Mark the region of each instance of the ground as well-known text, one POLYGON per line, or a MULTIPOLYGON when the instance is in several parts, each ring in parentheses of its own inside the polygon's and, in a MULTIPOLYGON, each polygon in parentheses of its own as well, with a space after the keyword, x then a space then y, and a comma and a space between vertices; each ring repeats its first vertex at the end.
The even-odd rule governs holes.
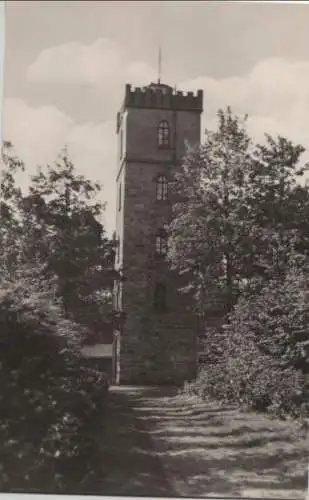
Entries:
POLYGON ((101 445, 102 468, 98 478, 89 482, 86 493, 106 495, 153 496, 177 496, 202 497, 207 495, 282 498, 304 498, 307 485, 308 450, 309 437, 300 431, 297 423, 274 420, 267 416, 250 412, 242 412, 232 407, 199 401, 195 398, 179 395, 175 389, 165 388, 125 388, 111 388, 105 426, 106 432, 101 445))

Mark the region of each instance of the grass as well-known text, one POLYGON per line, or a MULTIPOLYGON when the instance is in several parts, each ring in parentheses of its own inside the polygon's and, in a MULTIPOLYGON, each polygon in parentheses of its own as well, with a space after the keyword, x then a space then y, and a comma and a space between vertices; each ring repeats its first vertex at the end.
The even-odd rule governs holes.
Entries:
POLYGON ((208 495, 279 498, 305 498, 307 485, 308 451, 309 440, 307 435, 301 432, 297 422, 275 420, 266 415, 236 410, 231 406, 223 406, 216 403, 203 402, 194 397, 183 395, 164 394, 162 389, 152 391, 142 390, 131 396, 134 409, 139 419, 144 422, 145 430, 151 438, 154 451, 140 450, 141 453, 151 453, 159 459, 166 477, 176 496, 201 497, 208 495))

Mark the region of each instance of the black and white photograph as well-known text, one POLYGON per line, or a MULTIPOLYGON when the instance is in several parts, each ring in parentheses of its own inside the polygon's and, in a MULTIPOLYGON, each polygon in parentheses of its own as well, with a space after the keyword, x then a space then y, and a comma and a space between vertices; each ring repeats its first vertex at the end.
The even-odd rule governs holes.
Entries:
POLYGON ((0 2, 3 15, 0 26, 3 48, 1 139, 0 230, 0 493, 18 493, 125 497, 302 500, 308 499, 309 403, 309 8, 308 2, 11 0, 0 2))

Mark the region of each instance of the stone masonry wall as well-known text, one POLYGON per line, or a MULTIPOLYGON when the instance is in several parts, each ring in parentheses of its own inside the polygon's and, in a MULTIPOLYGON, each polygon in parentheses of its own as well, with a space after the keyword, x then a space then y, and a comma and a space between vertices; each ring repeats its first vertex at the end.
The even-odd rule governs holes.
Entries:
POLYGON ((200 141, 200 114, 196 112, 155 109, 141 109, 135 108, 126 110, 126 148, 124 162, 119 180, 124 184, 123 195, 123 212, 118 214, 118 232, 121 238, 121 263, 125 280, 123 284, 122 297, 122 307, 125 314, 125 320, 120 339, 120 383, 149 384, 180 384, 195 376, 197 363, 197 328, 196 319, 182 296, 178 292, 179 277, 168 269, 167 264, 155 255, 155 239, 157 230, 163 228, 170 218, 171 208, 169 201, 156 201, 156 177, 162 173, 169 179, 185 151, 185 139, 194 144, 200 141), (171 129, 171 148, 167 150, 159 150, 157 146, 157 125, 163 118, 169 122, 171 129), (161 313, 154 310, 153 299, 156 282, 163 280, 167 287, 167 310, 161 313))
POLYGON ((155 254, 155 240, 156 230, 161 228, 169 219, 171 207, 169 202, 155 202, 156 186, 154 179, 160 173, 171 175, 172 165, 150 164, 148 169, 144 164, 126 164, 126 190, 124 224, 125 230, 125 237, 123 245, 123 268, 125 279, 123 290, 123 308, 127 315, 121 339, 120 354, 120 383, 179 383, 194 377, 196 364, 196 317, 186 310, 183 299, 177 292, 178 285, 177 278, 155 254), (164 281, 167 287, 167 312, 156 313, 153 308, 154 287, 157 281, 164 281))

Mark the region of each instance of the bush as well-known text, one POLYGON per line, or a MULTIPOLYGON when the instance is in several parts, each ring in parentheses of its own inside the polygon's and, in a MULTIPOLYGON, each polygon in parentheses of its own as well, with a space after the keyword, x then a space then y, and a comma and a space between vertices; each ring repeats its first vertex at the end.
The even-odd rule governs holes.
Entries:
POLYGON ((309 415, 309 390, 302 373, 292 368, 283 369, 270 358, 260 353, 256 349, 255 356, 253 350, 245 359, 231 355, 218 363, 208 365, 201 369, 197 378, 193 385, 193 389, 198 396, 204 399, 215 399, 227 403, 232 403, 240 406, 249 407, 256 411, 264 412, 266 411, 276 416, 283 418, 290 416, 294 418, 309 415))
POLYGON ((53 288, 32 275, 12 283, 6 283, 0 297, 0 369, 1 383, 0 400, 1 412, 0 435, 0 483, 1 491, 38 491, 46 493, 67 493, 78 492, 79 484, 83 477, 93 469, 97 462, 95 440, 92 432, 98 427, 106 401, 107 381, 104 376, 90 369, 82 368, 78 347, 84 333, 75 323, 63 317, 61 306, 55 302, 53 288))
POLYGON ((206 337, 205 350, 207 365, 202 368, 194 385, 197 393, 202 397, 209 397, 228 402, 249 406, 258 411, 267 411, 281 417, 297 417, 309 415, 309 388, 307 375, 309 363, 308 348, 309 332, 308 328, 309 310, 306 272, 296 265, 294 260, 286 277, 279 277, 268 282, 258 292, 241 298, 221 330, 209 331, 206 337))
POLYGON ((309 372, 309 333, 308 268, 297 268, 293 260, 289 263, 291 267, 286 277, 279 276, 266 283, 259 292, 242 298, 236 306, 230 317, 227 332, 235 340, 238 336, 240 340, 244 338, 258 346, 259 351, 272 359, 283 368, 292 367, 305 373, 309 372))

